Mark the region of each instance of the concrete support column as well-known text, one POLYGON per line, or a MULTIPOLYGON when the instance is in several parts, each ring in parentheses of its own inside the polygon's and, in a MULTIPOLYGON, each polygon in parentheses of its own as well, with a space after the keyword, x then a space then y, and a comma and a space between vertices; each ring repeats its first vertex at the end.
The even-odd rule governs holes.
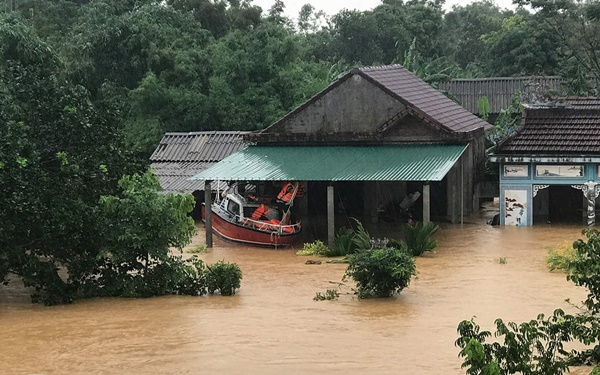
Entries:
POLYGON ((211 192, 212 194, 211 185, 211 181, 205 181, 205 200, 204 198, 205 206, 205 224, 206 244, 207 248, 213 248, 212 233, 212 205, 211 192))
POLYGON ((430 222, 430 187, 429 182, 425 182, 423 186, 423 224, 430 222))
POLYGON ((334 242, 335 234, 335 224, 334 217, 335 219, 334 200, 334 186, 330 185, 327 188, 327 217, 328 239, 328 246, 332 247, 334 242))

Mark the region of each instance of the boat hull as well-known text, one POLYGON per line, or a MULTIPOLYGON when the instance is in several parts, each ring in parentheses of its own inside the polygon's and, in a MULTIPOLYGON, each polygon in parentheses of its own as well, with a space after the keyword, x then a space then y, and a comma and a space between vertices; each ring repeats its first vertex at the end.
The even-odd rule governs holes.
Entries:
MULTIPOLYGON (((244 226, 224 219, 212 210, 211 218, 213 231, 223 239, 235 242, 261 246, 289 246, 295 242, 297 233, 283 233, 279 234, 273 231, 264 231, 244 226)), ((205 207, 203 204, 202 211, 202 220, 205 221, 205 207)))

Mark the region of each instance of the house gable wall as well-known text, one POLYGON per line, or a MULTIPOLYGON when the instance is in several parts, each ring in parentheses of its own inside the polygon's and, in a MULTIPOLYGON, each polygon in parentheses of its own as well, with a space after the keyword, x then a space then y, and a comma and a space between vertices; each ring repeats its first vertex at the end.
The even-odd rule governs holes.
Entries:
POLYGON ((373 132, 380 126, 404 108, 403 104, 363 78, 359 75, 353 75, 324 95, 304 108, 266 130, 269 133, 354 133, 373 132))
POLYGON ((408 114, 407 116, 399 120, 388 128, 383 134, 383 139, 387 142, 432 142, 449 140, 457 138, 456 136, 438 128, 431 124, 423 121, 408 114))

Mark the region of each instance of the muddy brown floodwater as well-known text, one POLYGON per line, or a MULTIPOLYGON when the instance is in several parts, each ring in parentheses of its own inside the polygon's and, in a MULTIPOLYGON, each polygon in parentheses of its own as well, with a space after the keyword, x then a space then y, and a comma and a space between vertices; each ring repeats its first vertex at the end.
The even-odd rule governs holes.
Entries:
MULTIPOLYGON (((464 374, 455 344, 457 323, 473 316, 485 329, 491 329, 496 318, 521 322, 533 318, 539 313, 550 313, 557 307, 573 311, 564 300, 582 301, 586 292, 566 281, 564 274, 547 272, 544 261, 547 247, 581 237, 579 227, 500 228, 483 225, 466 224, 462 226, 446 226, 437 236, 439 246, 435 253, 417 259, 418 277, 396 298, 377 300, 357 300, 350 294, 343 294, 338 301, 313 302, 314 293, 333 287, 342 277, 346 266, 339 264, 305 265, 306 257, 296 256, 292 250, 274 250, 237 247, 217 240, 215 248, 200 257, 211 263, 222 259, 239 264, 244 274, 242 287, 234 297, 186 297, 172 296, 148 299, 104 299, 81 301, 65 306, 47 307, 29 304, 24 291, 16 287, 0 288, 0 374, 390 374, 464 374), (506 264, 498 264, 498 258, 506 258, 506 264)), ((196 241, 204 238, 201 232, 196 241)))

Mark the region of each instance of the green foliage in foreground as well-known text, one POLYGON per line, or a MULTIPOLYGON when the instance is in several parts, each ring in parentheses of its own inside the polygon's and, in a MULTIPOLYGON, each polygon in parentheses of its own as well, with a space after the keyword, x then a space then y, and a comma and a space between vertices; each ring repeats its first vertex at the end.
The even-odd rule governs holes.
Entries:
POLYGON ((361 250, 349 257, 349 264, 344 276, 343 280, 350 278, 356 282, 358 298, 385 297, 391 297, 394 293, 398 293, 409 285, 411 277, 416 275, 416 269, 413 257, 404 250, 395 248, 382 248, 384 249, 361 250))
POLYGON ((473 320, 461 322, 458 327, 459 338, 454 343, 461 349, 458 355, 464 358, 463 367, 468 375, 475 374, 523 374, 540 375, 551 374, 560 375, 567 371, 569 366, 600 362, 600 234, 597 230, 584 230, 587 241, 579 239, 573 245, 575 255, 568 265, 567 280, 573 281, 577 285, 587 288, 588 294, 580 314, 568 315, 559 309, 547 318, 541 313, 535 320, 519 324, 511 322, 505 323, 500 318, 496 320, 495 340, 491 344, 485 341, 493 335, 488 331, 482 331, 473 320), (568 344, 571 348, 584 346, 589 349, 568 351, 563 347, 569 342, 575 342, 580 344, 568 344))

